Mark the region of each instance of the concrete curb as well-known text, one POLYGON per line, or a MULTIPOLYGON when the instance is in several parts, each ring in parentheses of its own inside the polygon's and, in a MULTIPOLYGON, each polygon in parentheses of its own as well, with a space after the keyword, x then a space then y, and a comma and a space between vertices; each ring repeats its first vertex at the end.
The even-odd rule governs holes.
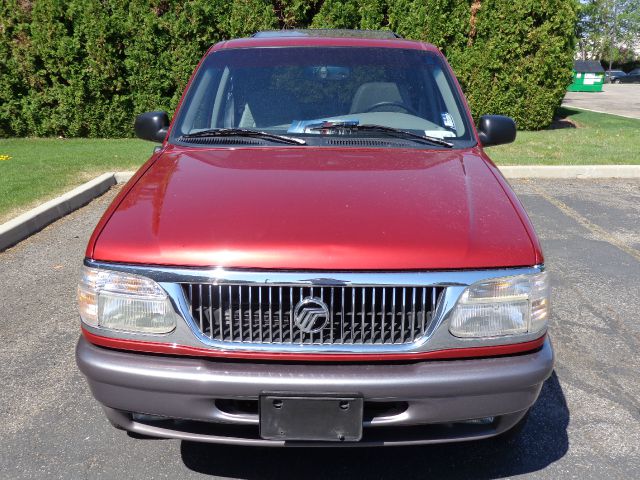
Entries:
POLYGON ((595 179, 618 178, 640 178, 640 165, 577 165, 573 166, 499 166, 499 169, 506 178, 537 178, 560 179, 595 179))
POLYGON ((14 245, 42 229, 53 222, 88 203, 95 198, 103 194, 111 187, 117 183, 124 183, 132 176, 134 172, 108 172, 62 195, 39 206, 5 223, 0 225, 0 252, 14 245))
MULTIPOLYGON (((135 172, 109 172, 98 177, 5 223, 0 225, 0 252, 16 244, 55 221, 88 203, 105 192, 114 185, 127 182, 135 172)), ((640 178, 640 165, 586 165, 584 166, 503 166, 499 167, 504 176, 511 179, 541 178, 554 179, 590 179, 623 178, 640 178)))
POLYGON ((130 171, 124 171, 120 172, 116 172, 113 174, 117 184, 125 183, 129 181, 135 173, 136 172, 130 171))
POLYGON ((640 120, 637 116, 632 116, 623 114, 615 113, 599 110, 577 106, 569 104, 564 104, 563 102, 562 107, 565 108, 571 108, 586 111, 616 116, 628 119, 636 120, 640 120))

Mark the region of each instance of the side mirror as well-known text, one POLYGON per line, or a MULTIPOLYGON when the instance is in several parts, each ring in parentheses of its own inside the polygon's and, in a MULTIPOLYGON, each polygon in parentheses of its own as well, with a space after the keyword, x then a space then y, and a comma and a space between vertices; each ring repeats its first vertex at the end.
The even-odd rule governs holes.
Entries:
POLYGON ((163 111, 153 111, 140 114, 135 118, 134 129, 136 136, 142 139, 162 143, 166 136, 170 123, 169 118, 167 113, 163 111))
POLYGON ((480 118, 478 126, 478 133, 481 144, 485 147, 510 143, 514 141, 516 137, 516 125, 513 119, 509 117, 500 115, 485 115, 480 118))

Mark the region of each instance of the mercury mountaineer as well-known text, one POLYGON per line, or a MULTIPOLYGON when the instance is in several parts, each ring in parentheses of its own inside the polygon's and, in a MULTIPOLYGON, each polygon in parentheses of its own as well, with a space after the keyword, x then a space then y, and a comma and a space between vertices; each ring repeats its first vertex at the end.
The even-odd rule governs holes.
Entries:
POLYGON ((301 30, 257 33, 254 37, 221 42, 210 48, 196 69, 171 122, 166 112, 149 112, 136 117, 136 135, 161 144, 111 203, 89 241, 78 289, 82 333, 76 352, 78 365, 113 426, 143 435, 245 445, 282 446, 319 445, 402 445, 479 439, 501 434, 522 424, 553 367, 553 351, 547 332, 549 289, 541 248, 523 207, 484 149, 515 139, 515 123, 508 117, 487 114, 474 122, 457 80, 442 54, 433 45, 401 39, 389 32, 301 30))

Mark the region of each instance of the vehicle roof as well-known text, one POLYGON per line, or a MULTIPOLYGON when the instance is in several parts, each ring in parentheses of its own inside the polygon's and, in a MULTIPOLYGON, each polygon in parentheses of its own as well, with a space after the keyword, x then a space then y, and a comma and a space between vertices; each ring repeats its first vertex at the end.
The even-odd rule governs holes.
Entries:
POLYGON ((399 38, 393 32, 385 31, 349 30, 312 29, 310 30, 288 30, 259 32, 252 37, 236 39, 221 42, 213 45, 210 51, 235 48, 276 47, 299 46, 352 47, 368 47, 425 50, 437 52, 437 48, 429 43, 399 38))

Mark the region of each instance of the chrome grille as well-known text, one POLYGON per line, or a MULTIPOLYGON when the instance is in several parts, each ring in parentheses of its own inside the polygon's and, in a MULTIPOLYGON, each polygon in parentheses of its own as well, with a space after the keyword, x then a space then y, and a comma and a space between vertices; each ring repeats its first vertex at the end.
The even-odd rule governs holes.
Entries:
POLYGON ((424 336, 433 318, 437 303, 445 288, 437 287, 416 287, 328 286, 306 287, 278 285, 250 286, 238 284, 227 284, 219 285, 199 283, 181 284, 193 319, 202 334, 214 340, 233 343, 330 345, 339 344, 410 344, 424 336), (309 297, 324 301, 329 311, 329 321, 319 332, 305 333, 295 324, 294 311, 298 303, 309 297))

